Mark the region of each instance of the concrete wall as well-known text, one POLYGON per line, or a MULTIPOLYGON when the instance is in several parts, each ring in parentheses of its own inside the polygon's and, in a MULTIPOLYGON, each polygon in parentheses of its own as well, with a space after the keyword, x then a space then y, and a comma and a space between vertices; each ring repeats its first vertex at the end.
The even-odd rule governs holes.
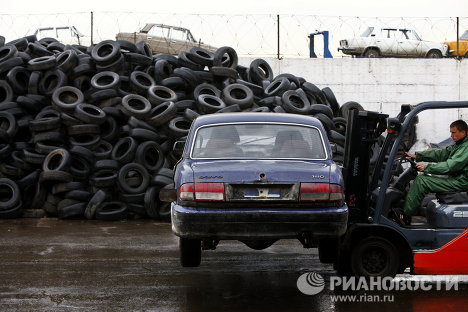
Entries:
MULTIPOLYGON (((390 58, 375 59, 371 58, 303 59, 287 59, 265 58, 272 68, 275 75, 282 73, 289 73, 300 76, 322 88, 327 86, 331 88, 340 104, 350 101, 357 101, 367 109, 382 112, 394 116, 398 113, 401 104, 415 104, 426 101, 447 101, 468 100, 468 60, 459 61, 452 59, 424 59, 390 58)), ((424 138, 431 142, 437 142, 449 137, 448 126, 452 120, 461 118, 468 122, 468 109, 439 113, 430 112, 424 115, 418 127, 418 138, 424 138), (440 123, 444 127, 437 127, 440 123)), ((239 63, 247 67, 254 58, 240 58, 239 63)))

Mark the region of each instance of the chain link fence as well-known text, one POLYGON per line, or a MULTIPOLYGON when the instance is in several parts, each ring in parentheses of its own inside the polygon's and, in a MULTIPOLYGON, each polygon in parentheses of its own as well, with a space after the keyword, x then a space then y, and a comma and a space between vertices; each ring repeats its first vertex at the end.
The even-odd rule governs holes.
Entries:
MULTIPOLYGON (((78 12, 73 14, 0 14, 0 35, 6 36, 7 41, 33 34, 37 28, 52 26, 74 26, 85 35, 84 45, 86 45, 108 39, 115 39, 116 34, 120 32, 137 32, 147 23, 154 23, 171 25, 190 29, 196 40, 218 47, 228 45, 234 47, 240 56, 291 57, 309 57, 309 34, 318 31, 329 31, 330 36, 329 49, 334 57, 347 57, 337 50, 340 40, 359 36, 369 26, 376 26, 414 29, 423 40, 440 42, 457 40, 457 27, 461 35, 468 27, 468 18, 404 17, 391 18, 299 15, 249 15, 191 14, 170 14, 135 12, 78 12)), ((315 52, 318 57, 323 57, 323 40, 316 38, 315 43, 315 52)))

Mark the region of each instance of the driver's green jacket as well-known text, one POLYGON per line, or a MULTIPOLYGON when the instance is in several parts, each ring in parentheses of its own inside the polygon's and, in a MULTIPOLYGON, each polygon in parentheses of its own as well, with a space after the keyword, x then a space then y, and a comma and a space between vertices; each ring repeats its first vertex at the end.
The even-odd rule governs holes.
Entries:
POLYGON ((405 202, 404 211, 405 215, 413 215, 420 205, 425 195, 429 193, 438 193, 460 191, 468 191, 468 136, 461 141, 442 149, 430 150, 420 152, 416 152, 416 161, 435 162, 426 166, 424 173, 419 175, 413 182, 410 188, 405 202), (445 177, 427 175, 424 174, 444 175, 445 177))

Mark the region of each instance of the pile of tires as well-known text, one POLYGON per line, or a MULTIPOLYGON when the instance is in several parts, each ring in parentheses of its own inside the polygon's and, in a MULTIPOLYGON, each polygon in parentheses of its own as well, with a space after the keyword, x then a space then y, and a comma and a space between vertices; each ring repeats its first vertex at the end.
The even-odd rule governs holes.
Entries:
POLYGON ((11 218, 28 215, 109 220, 118 220, 134 216, 170 220, 169 204, 158 201, 159 190, 172 184, 172 169, 178 159, 172 149, 175 140, 184 140, 192 121, 199 115, 241 111, 303 114, 314 116, 322 122, 331 141, 337 144, 336 160, 342 160, 347 115, 351 109, 363 109, 358 103, 348 102, 340 106, 330 88, 320 88, 300 77, 290 74, 274 75, 268 63, 262 59, 256 59, 248 66, 239 66, 236 51, 229 47, 222 47, 213 53, 197 47, 176 56, 161 54, 152 55, 149 46, 143 42, 136 43, 107 40, 91 47, 63 44, 51 38, 37 39, 33 36, 21 38, 7 43, 0 35, 0 218, 11 218))

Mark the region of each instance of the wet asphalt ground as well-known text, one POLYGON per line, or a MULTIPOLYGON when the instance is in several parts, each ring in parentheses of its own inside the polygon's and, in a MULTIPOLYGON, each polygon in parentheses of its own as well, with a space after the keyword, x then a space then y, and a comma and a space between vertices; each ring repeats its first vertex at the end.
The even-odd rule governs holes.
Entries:
MULTIPOLYGON (((238 242, 221 242, 216 251, 203 251, 201 267, 195 268, 183 268, 179 265, 177 239, 171 232, 170 224, 144 220, 105 222, 78 220, 43 219, 29 219, 0 220, 0 311, 219 311, 372 311, 434 311, 453 312, 468 311, 468 276, 462 276, 457 290, 436 290, 435 283, 430 291, 333 291, 329 289, 328 280, 335 275, 332 266, 318 263, 317 249, 304 249, 297 240, 283 240, 264 250, 259 251, 253 250, 238 242), (325 289, 317 295, 305 295, 299 291, 296 284, 298 277, 307 272, 316 272, 323 276, 326 282, 325 289), (333 302, 336 295, 355 296, 356 302, 333 302)), ((408 279, 404 274, 401 279, 408 279)))

